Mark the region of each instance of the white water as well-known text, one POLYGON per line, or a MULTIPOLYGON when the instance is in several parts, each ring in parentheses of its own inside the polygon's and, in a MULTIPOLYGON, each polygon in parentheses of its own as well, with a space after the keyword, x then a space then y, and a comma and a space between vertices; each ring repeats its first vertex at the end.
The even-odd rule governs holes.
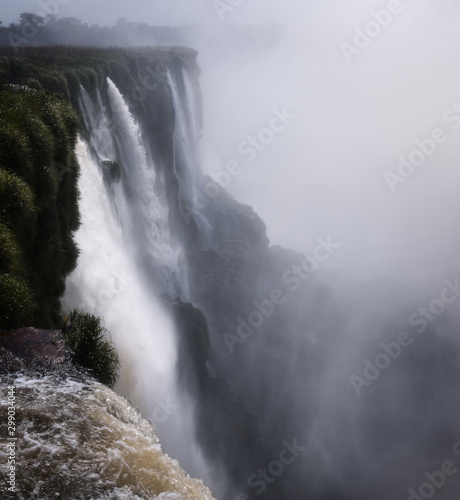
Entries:
POLYGON ((185 94, 182 98, 176 81, 168 70, 167 77, 171 89, 176 120, 175 125, 174 138, 176 158, 174 168, 179 182, 181 201, 186 209, 192 212, 197 220, 202 241, 211 246, 211 227, 202 211, 203 203, 205 207, 209 201, 202 192, 201 179, 201 165, 199 147, 201 131, 198 121, 198 105, 188 73, 183 68, 182 73, 185 94))
POLYGON ((123 185, 115 185, 115 199, 123 225, 129 233, 135 257, 147 273, 157 281, 161 290, 172 294, 184 294, 185 279, 180 271, 183 267, 180 263, 182 256, 179 248, 173 248, 171 243, 169 227, 168 214, 164 197, 164 188, 157 177, 154 162, 144 147, 142 135, 140 129, 118 89, 110 79, 108 79, 108 93, 113 115, 113 122, 116 132, 115 138, 122 166, 123 185), (129 210, 126 198, 128 198, 129 210))
POLYGON ((94 90, 98 102, 94 103, 87 91, 81 85, 81 92, 79 101, 86 130, 90 131, 90 142, 92 147, 95 152, 100 155, 99 159, 103 161, 107 159, 113 161, 116 159, 116 147, 114 142, 112 133, 113 129, 113 124, 109 119, 104 111, 101 96, 98 89, 94 90))
POLYGON ((206 467, 194 438, 193 403, 181 393, 176 383, 176 337, 172 322, 160 304, 158 294, 162 291, 172 293, 185 289, 184 281, 179 273, 181 256, 180 249, 172 249, 169 237, 167 209, 162 205, 157 177, 153 163, 143 145, 140 130, 116 86, 110 80, 108 90, 114 125, 117 134, 111 144, 105 140, 110 134, 107 129, 110 125, 100 100, 96 106, 88 95, 82 94, 82 107, 92 135, 91 147, 81 137, 76 147, 81 170, 79 185, 81 196, 80 205, 82 224, 75 237, 81 252, 76 269, 68 279, 64 305, 68 309, 77 308, 103 317, 122 360, 119 382, 116 389, 139 407, 144 417, 152 421, 166 451, 179 462, 190 474, 207 479, 206 467), (122 170, 121 182, 109 185, 106 181, 97 160, 108 156, 113 148, 117 150, 122 170))
MULTIPOLYGON (((203 487, 201 481, 189 478, 176 462, 163 454, 154 430, 128 402, 103 385, 76 374, 64 378, 60 375, 34 376, 18 374, 0 377, 0 400, 7 400, 7 386, 15 386, 17 408, 16 419, 16 466, 18 474, 16 484, 17 490, 13 497, 18 500, 61 498, 77 500, 89 499, 100 500, 140 500, 144 499, 173 500, 213 500, 210 492, 203 487)), ((0 475, 6 477, 9 450, 4 441, 0 446, 0 475)), ((2 405, 0 409, 6 422, 6 407, 2 405)), ((14 498, 5 492, 2 498, 14 498)))
POLYGON ((193 174, 195 168, 180 168, 189 164, 193 167, 197 165, 196 152, 193 137, 193 129, 190 125, 190 117, 187 108, 181 100, 179 91, 176 83, 168 70, 168 80, 171 88, 176 117, 175 132, 174 138, 176 147, 176 157, 175 172, 179 179, 181 187, 183 187, 182 194, 185 198, 185 201, 194 204, 197 188, 193 174))
POLYGON ((124 244, 123 232, 115 217, 102 175, 90 152, 87 144, 80 139, 76 147, 81 169, 80 181, 82 225, 76 234, 76 240, 81 252, 77 267, 68 280, 64 304, 67 308, 76 307, 104 318, 105 324, 110 332, 123 361, 118 389, 138 402, 148 392, 155 391, 157 399, 175 393, 174 367, 176 360, 175 334, 172 323, 162 310, 154 293, 145 286, 124 244))

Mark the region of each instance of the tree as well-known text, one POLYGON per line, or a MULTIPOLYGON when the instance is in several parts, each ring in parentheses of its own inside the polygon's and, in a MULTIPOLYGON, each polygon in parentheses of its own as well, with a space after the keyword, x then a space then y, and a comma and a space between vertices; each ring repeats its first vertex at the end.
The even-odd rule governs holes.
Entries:
POLYGON ((48 22, 47 18, 42 17, 37 15, 33 13, 21 13, 20 16, 20 26, 25 26, 32 25, 36 27, 44 27, 47 23, 48 22))

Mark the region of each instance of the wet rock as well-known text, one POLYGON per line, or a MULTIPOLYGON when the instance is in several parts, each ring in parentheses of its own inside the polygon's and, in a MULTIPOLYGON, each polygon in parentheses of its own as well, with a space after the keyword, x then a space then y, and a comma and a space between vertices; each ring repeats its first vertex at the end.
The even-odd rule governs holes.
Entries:
MULTIPOLYGON (((2 370, 2 373, 6 373, 19 370, 24 367, 51 365, 58 365, 65 362, 68 354, 68 350, 65 343, 65 338, 62 332, 58 330, 44 330, 27 327, 0 335, 0 359, 5 360, 9 368, 6 372, 2 370)), ((3 362, 1 367, 4 369, 3 362)))
POLYGON ((117 162, 109 160, 104 160, 100 163, 105 177, 111 182, 118 182, 121 178, 121 171, 120 166, 117 162))
POLYGON ((23 362, 15 356, 8 350, 0 346, 0 374, 6 374, 22 370, 25 366, 23 362))

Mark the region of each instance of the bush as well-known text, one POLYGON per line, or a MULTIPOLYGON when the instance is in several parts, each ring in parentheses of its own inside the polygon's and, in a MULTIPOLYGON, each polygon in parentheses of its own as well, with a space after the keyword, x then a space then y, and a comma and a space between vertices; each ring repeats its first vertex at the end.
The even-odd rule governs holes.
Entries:
POLYGON ((23 257, 21 248, 13 231, 6 226, 0 219, 0 273, 8 273, 17 276, 23 277, 25 273, 23 265, 23 257))
POLYGON ((110 334, 102 325, 102 318, 86 313, 81 312, 75 309, 65 317, 63 330, 66 336, 66 340, 73 352, 74 361, 84 367, 90 369, 98 380, 102 383, 110 387, 114 385, 118 377, 120 362, 118 354, 113 343, 110 339, 110 334))
POLYGON ((16 174, 31 186, 34 185, 35 174, 31 158, 31 153, 28 139, 24 135, 12 122, 11 116, 6 116, 4 120, 0 115, 0 164, 10 172, 16 174))
MULTIPOLYGON (((65 289, 65 278, 75 268, 78 252, 72 235, 79 225, 78 192, 77 183, 79 168, 74 152, 79 119, 70 104, 61 98, 42 92, 15 92, 8 89, 0 90, 0 233, 0 272, 8 273, 25 281, 26 288, 32 292, 37 305, 30 323, 39 328, 56 328, 61 322, 61 308, 59 300, 65 289)), ((19 318, 21 323, 10 325, 14 328, 22 326, 21 316, 12 315, 19 318)))
POLYGON ((64 75, 66 79, 69 90, 71 101, 73 106, 77 111, 79 108, 79 103, 78 99, 80 92, 80 81, 77 72, 73 69, 67 69, 64 75))
POLYGON ((8 172, 0 166, 0 218, 5 222, 9 223, 12 228, 16 231, 22 226, 29 224, 35 211, 34 202, 34 195, 28 184, 24 182, 21 178, 14 174, 8 172))
POLYGON ((27 284, 22 278, 14 277, 6 273, 0 275, 0 330, 7 330, 24 326, 31 326, 36 305, 34 301, 33 295, 27 284))
POLYGON ((43 91, 43 88, 39 81, 35 78, 28 78, 26 82, 26 84, 29 88, 34 89, 38 91, 43 91))

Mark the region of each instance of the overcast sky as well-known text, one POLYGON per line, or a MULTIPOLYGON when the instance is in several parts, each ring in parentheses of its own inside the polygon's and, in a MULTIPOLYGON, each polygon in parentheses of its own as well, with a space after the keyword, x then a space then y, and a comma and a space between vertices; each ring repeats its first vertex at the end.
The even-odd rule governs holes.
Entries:
MULTIPOLYGON (((77 17, 87 22, 108 25, 113 24, 119 17, 125 17, 129 20, 146 22, 150 24, 163 25, 173 25, 222 22, 216 12, 216 8, 213 0, 132 0, 128 1, 112 0, 19 0, 13 1, 1 0, 0 13, 0 19, 6 24, 17 20, 20 13, 25 12, 39 13, 44 11, 44 6, 49 4, 48 10, 59 4, 59 17, 77 17)), ((224 12, 226 22, 257 23, 296 21, 307 15, 307 11, 309 2, 299 2, 295 0, 288 0, 282 3, 276 0, 242 0, 241 4, 232 11, 224 12)))

